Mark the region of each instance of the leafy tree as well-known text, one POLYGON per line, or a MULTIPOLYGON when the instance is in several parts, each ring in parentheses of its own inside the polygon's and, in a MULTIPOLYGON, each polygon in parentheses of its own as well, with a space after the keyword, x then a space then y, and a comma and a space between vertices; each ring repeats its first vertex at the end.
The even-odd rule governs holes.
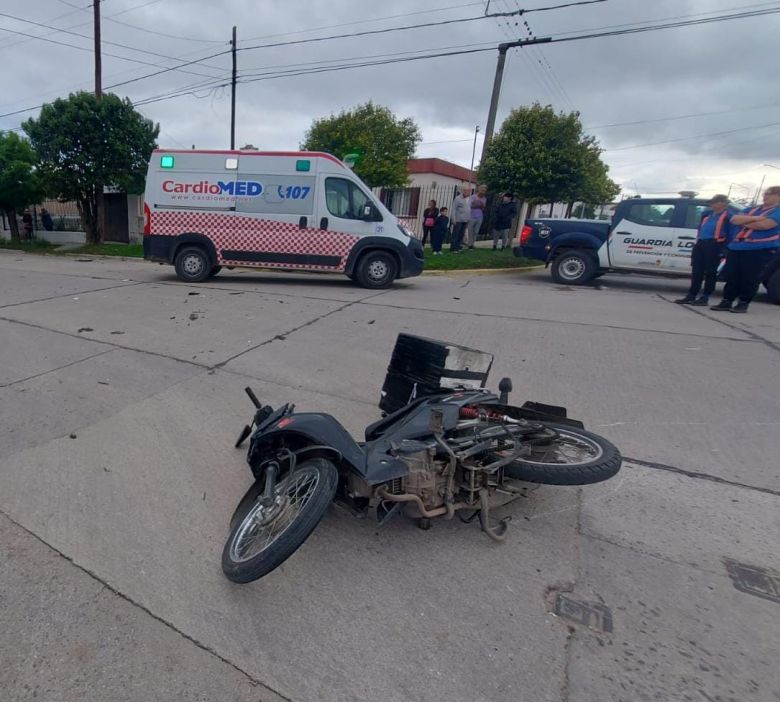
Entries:
POLYGON ((26 121, 23 126, 39 156, 39 170, 46 189, 58 198, 76 201, 88 242, 97 244, 103 239, 97 209, 98 194, 102 194, 103 185, 115 188, 123 192, 142 193, 149 158, 156 145, 159 127, 136 111, 130 101, 111 94, 104 94, 99 102, 91 92, 80 92, 43 106, 38 117, 26 121))
POLYGON ((533 203, 546 202, 570 202, 581 199, 592 205, 611 200, 619 190, 607 175, 607 166, 600 160, 600 150, 594 138, 584 135, 578 113, 556 113, 551 106, 535 105, 514 109, 489 144, 479 170, 479 179, 494 191, 508 190, 533 203))
POLYGON ((16 213, 29 205, 42 201, 43 193, 39 179, 35 171, 36 154, 29 142, 13 132, 0 133, 0 208, 9 220, 12 240, 19 240, 19 231, 16 213))
POLYGON ((407 161, 413 157, 417 144, 422 140, 420 130, 411 118, 397 119, 389 109, 370 101, 349 111, 316 120, 306 134, 301 149, 324 151, 342 158, 350 154, 359 155, 353 170, 369 187, 403 187, 408 181, 407 161))
POLYGON ((579 188, 574 191, 572 201, 579 201, 589 205, 597 205, 614 201, 619 194, 621 189, 619 185, 610 179, 608 166, 601 159, 601 150, 592 137, 586 137, 583 144, 583 157, 582 168, 583 180, 579 188))

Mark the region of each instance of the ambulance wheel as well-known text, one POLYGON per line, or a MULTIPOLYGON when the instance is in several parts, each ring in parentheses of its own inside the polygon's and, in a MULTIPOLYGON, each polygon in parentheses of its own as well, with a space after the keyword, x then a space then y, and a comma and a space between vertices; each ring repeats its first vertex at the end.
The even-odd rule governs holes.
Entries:
POLYGON ((376 289, 385 288, 391 285, 397 276, 398 270, 398 265, 393 255, 384 251, 372 251, 365 254, 359 259, 354 272, 355 279, 361 287, 376 289))
POLYGON ((597 272, 597 263, 589 251, 572 249, 560 253, 552 263, 551 274, 553 282, 564 285, 582 285, 592 280, 597 272))
POLYGON ((197 247, 183 247, 176 255, 174 264, 177 277, 184 282, 201 282, 207 279, 211 274, 212 267, 207 254, 204 249, 197 247))
POLYGON ((211 270, 209 276, 209 277, 213 277, 217 275, 222 270, 222 266, 213 266, 211 270))

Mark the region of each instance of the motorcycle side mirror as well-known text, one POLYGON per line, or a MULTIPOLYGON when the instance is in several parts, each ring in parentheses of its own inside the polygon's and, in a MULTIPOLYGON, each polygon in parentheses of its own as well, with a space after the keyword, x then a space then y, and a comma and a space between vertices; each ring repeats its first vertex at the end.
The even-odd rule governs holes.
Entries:
POLYGON ((499 402, 504 405, 508 404, 509 397, 509 393, 512 391, 513 387, 512 381, 509 377, 505 377, 500 380, 498 387, 500 393, 499 402))

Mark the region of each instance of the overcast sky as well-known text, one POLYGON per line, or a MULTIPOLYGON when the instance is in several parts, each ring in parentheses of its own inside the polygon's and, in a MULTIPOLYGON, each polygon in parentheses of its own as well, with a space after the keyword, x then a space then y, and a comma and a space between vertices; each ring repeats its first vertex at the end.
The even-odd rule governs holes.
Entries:
MULTIPOLYGON (((780 1, 720 0, 617 0, 502 19, 494 18, 373 35, 255 49, 259 45, 484 15, 487 3, 462 0, 374 2, 360 0, 103 0, 103 80, 105 87, 227 50, 233 24, 238 26, 239 80, 237 104, 237 146, 250 142, 264 149, 296 149, 313 119, 370 100, 388 106, 400 117, 413 116, 423 133, 418 156, 436 156, 469 166, 475 125, 485 128, 496 60, 496 50, 306 75, 269 76, 314 67, 482 47, 529 36, 571 36, 618 25, 628 26, 780 7, 780 1)), ((612 175, 626 193, 658 194, 690 189, 707 195, 730 190, 733 197, 752 197, 761 180, 780 183, 780 101, 775 60, 780 14, 696 26, 510 50, 498 115, 498 126, 512 108, 538 101, 564 111, 579 110, 587 131, 599 139, 612 175)), ((93 89, 92 41, 73 34, 92 36, 92 10, 88 0, 4 0, 0 5, 0 53, 3 69, 0 114, 30 108, 76 89, 93 89), (29 22, 57 27, 56 31, 29 22)), ((136 102, 204 84, 195 93, 138 106, 143 113, 160 124, 160 145, 172 147, 225 148, 229 146, 230 87, 218 87, 230 79, 230 55, 223 55, 112 89, 136 102)), ((490 0, 489 13, 557 5, 567 0, 490 0)), ((0 118, 0 129, 16 129, 33 111, 0 118)))

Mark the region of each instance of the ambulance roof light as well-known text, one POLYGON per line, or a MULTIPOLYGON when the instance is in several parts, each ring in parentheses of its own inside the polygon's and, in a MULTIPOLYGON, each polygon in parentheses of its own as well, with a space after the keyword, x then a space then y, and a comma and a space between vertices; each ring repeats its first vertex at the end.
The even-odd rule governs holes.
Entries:
POLYGON ((311 164, 310 160, 306 159, 296 160, 296 172, 309 172, 310 170, 311 164))
POLYGON ((174 168, 174 155, 163 155, 160 160, 160 164, 161 168, 166 169, 170 169, 174 168))

